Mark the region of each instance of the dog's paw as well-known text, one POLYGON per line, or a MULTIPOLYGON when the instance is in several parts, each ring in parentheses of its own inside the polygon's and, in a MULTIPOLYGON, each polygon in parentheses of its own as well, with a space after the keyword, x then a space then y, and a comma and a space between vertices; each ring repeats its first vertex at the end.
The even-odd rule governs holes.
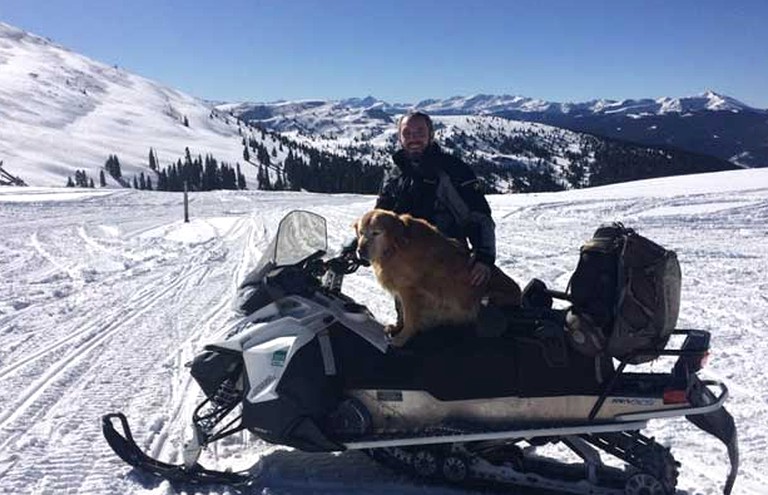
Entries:
POLYGON ((408 333, 403 331, 404 327, 399 325, 393 325, 391 324, 386 326, 384 330, 389 340, 390 346, 399 348, 403 346, 409 339, 408 333))
POLYGON ((401 348, 406 344, 410 337, 407 333, 401 331, 396 336, 391 337, 390 344, 392 347, 401 348))
POLYGON ((402 326, 395 325, 391 324, 385 326, 384 331, 386 335, 390 338, 392 338, 397 335, 402 331, 402 326))

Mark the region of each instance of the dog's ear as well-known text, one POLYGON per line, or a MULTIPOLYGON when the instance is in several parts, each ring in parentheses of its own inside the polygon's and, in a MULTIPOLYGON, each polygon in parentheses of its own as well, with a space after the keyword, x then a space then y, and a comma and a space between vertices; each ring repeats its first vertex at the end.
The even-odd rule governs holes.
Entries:
POLYGON ((394 216, 393 219, 394 228, 393 231, 394 237, 398 245, 404 245, 408 244, 409 240, 409 230, 411 223, 412 217, 408 214, 402 214, 404 215, 394 216))
POLYGON ((399 240, 403 237, 404 227, 398 216, 390 211, 384 211, 373 217, 371 222, 377 230, 383 230, 387 235, 389 241, 399 245, 399 240))
POLYGON ((403 225, 403 238, 408 239, 412 237, 414 233, 413 229, 417 227, 415 220, 412 216, 406 213, 400 216, 400 221, 403 225))
POLYGON ((355 231, 356 236, 359 237, 365 225, 371 223, 372 213, 369 211, 357 219, 352 225, 355 231))

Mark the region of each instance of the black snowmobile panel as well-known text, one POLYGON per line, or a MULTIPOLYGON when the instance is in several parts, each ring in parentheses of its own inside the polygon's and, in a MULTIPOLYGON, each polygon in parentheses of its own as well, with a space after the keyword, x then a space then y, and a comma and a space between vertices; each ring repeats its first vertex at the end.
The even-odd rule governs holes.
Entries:
MULTIPOLYGON (((320 425, 341 399, 341 383, 338 376, 325 374, 322 354, 318 339, 314 339, 299 349, 291 359, 276 389, 281 399, 255 403, 247 400, 243 401, 243 424, 265 440, 272 443, 288 445, 308 452, 344 450, 344 447, 330 440, 322 433, 320 425)), ((251 390, 251 384, 246 383, 245 390, 251 390)), ((265 383, 260 388, 264 388, 270 384, 265 383)))
POLYGON ((238 289, 234 306, 237 312, 244 316, 248 315, 285 296, 294 294, 309 297, 319 286, 319 282, 312 276, 294 267, 280 267, 276 268, 272 265, 267 265, 259 270, 255 270, 247 276, 245 280, 238 289))
POLYGON ((236 373, 242 368, 243 359, 241 353, 228 349, 212 346, 208 346, 204 350, 195 357, 190 366, 190 374, 197 382, 205 394, 209 399, 213 398, 224 380, 236 373))
POLYGON ((523 319, 511 322, 503 335, 495 337, 479 337, 472 327, 443 327, 419 334, 402 349, 391 348, 387 353, 381 353, 354 333, 341 326, 331 329, 331 339, 338 369, 342 377, 344 389, 422 390, 443 401, 515 396, 522 397, 582 394, 589 395, 599 394, 603 383, 612 371, 611 363, 604 363, 600 369, 601 362, 571 350, 565 342, 562 328, 556 320, 523 319))

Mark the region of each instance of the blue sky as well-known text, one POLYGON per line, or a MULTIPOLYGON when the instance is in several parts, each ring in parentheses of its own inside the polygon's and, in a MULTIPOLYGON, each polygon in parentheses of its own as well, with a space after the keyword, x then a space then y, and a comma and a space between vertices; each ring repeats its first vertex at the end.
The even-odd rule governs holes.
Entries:
POLYGON ((599 98, 612 99, 693 95, 712 89, 761 108, 768 108, 768 0, 721 1, 705 0, 505 0, 408 0, 292 0, 171 0, 0 0, 0 20, 40 35, 97 60, 119 66, 199 97, 228 101, 360 97, 371 95, 392 102, 415 102, 422 99, 486 93, 519 95, 555 101, 583 101, 599 98))

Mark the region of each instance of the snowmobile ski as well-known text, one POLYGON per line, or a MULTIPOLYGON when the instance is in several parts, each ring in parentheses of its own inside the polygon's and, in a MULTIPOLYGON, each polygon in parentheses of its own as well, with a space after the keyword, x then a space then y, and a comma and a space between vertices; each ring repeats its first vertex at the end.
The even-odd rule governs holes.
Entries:
POLYGON ((199 484, 222 484, 234 486, 247 486, 255 482, 255 476, 249 473, 241 473, 229 471, 218 471, 207 469, 196 463, 188 467, 183 464, 172 464, 163 462, 153 458, 142 451, 134 441, 126 416, 121 413, 113 413, 102 416, 102 427, 103 435, 114 452, 125 462, 143 472, 173 482, 199 484), (113 420, 118 420, 123 431, 122 434, 115 429, 113 420))

